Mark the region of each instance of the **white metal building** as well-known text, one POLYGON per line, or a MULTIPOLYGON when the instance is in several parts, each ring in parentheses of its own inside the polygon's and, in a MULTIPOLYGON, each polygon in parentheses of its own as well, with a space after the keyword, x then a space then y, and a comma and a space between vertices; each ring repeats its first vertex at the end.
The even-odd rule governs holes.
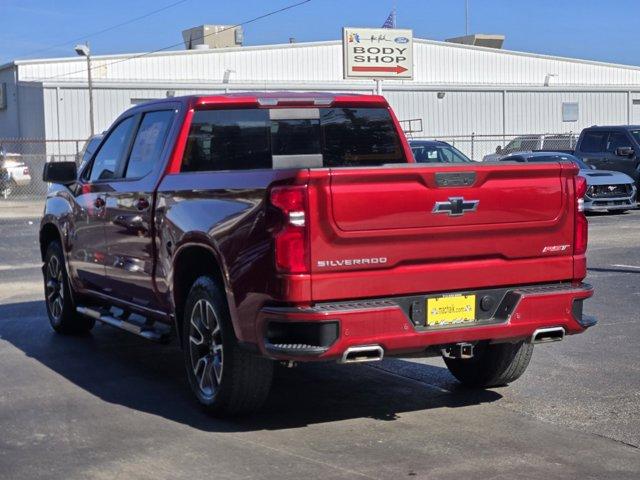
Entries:
MULTIPOLYGON (((380 88, 401 119, 421 119, 423 131, 419 136, 432 137, 478 134, 506 135, 553 132, 578 132, 588 125, 640 123, 640 67, 619 65, 502 50, 428 40, 416 39, 414 45, 414 80, 384 81, 380 88)), ((131 54, 92 57, 96 132, 105 129, 117 115, 135 103, 169 95, 255 90, 346 91, 368 93, 376 92, 375 81, 344 80, 341 41, 320 42, 198 50, 170 51, 137 57, 131 54)), ((0 85, 4 89, 5 101, 0 103, 0 138, 86 139, 89 135, 86 59, 79 57, 58 59, 15 61, 0 67, 0 85)))

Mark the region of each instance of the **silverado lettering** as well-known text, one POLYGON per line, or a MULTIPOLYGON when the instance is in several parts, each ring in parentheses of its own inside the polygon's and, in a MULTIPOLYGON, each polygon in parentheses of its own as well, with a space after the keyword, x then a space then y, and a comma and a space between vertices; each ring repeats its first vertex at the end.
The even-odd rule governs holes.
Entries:
POLYGON ((366 265, 379 264, 385 264, 389 260, 385 257, 374 257, 372 258, 353 259, 333 260, 320 260, 317 262, 317 266, 322 268, 325 267, 348 266, 366 265))

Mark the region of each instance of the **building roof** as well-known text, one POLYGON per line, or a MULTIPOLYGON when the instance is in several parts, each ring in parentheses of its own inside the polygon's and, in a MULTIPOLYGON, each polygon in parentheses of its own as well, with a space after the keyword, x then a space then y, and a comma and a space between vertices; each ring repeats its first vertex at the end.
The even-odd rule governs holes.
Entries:
MULTIPOLYGON (((200 50, 184 50, 92 56, 94 82, 194 82, 223 83, 223 72, 230 71, 232 83, 253 82, 335 82, 346 83, 342 74, 341 40, 279 44, 200 50)), ((559 86, 563 85, 622 86, 640 86, 640 67, 603 62, 490 48, 423 39, 414 39, 414 80, 393 80, 394 84, 508 85, 559 86)), ((19 66, 19 81, 52 81, 61 82, 86 81, 86 61, 82 56, 46 59, 18 60, 2 65, 0 69, 19 66)), ((348 80, 350 84, 363 84, 368 80, 348 80)))

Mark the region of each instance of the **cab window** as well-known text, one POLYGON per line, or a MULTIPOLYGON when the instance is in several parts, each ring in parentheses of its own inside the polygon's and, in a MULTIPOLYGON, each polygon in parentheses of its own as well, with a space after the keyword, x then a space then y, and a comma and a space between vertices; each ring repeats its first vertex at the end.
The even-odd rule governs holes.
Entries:
POLYGON ((119 167, 127 152, 136 122, 136 117, 132 116, 125 119, 118 124, 105 141, 100 148, 94 159, 89 178, 90 182, 116 178, 119 167))
POLYGON ((584 152, 593 153, 602 152, 604 148, 604 141, 607 136, 607 132, 586 132, 583 136, 580 146, 580 150, 584 152))
POLYGON ((615 154, 617 148, 624 147, 631 147, 630 142, 625 134, 621 132, 611 132, 607 140, 606 150, 607 152, 615 154))
POLYGON ((145 113, 135 138, 127 166, 125 178, 141 178, 148 174, 159 159, 162 153, 168 132, 174 116, 174 112, 169 110, 145 113))

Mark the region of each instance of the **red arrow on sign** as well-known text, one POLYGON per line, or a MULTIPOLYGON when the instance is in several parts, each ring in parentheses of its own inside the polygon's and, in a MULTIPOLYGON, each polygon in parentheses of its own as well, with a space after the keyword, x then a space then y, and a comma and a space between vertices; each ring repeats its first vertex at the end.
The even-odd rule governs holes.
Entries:
POLYGON ((393 67, 371 66, 353 66, 351 71, 358 72, 394 72, 397 74, 403 73, 409 69, 403 67, 399 65, 397 65, 393 67))

